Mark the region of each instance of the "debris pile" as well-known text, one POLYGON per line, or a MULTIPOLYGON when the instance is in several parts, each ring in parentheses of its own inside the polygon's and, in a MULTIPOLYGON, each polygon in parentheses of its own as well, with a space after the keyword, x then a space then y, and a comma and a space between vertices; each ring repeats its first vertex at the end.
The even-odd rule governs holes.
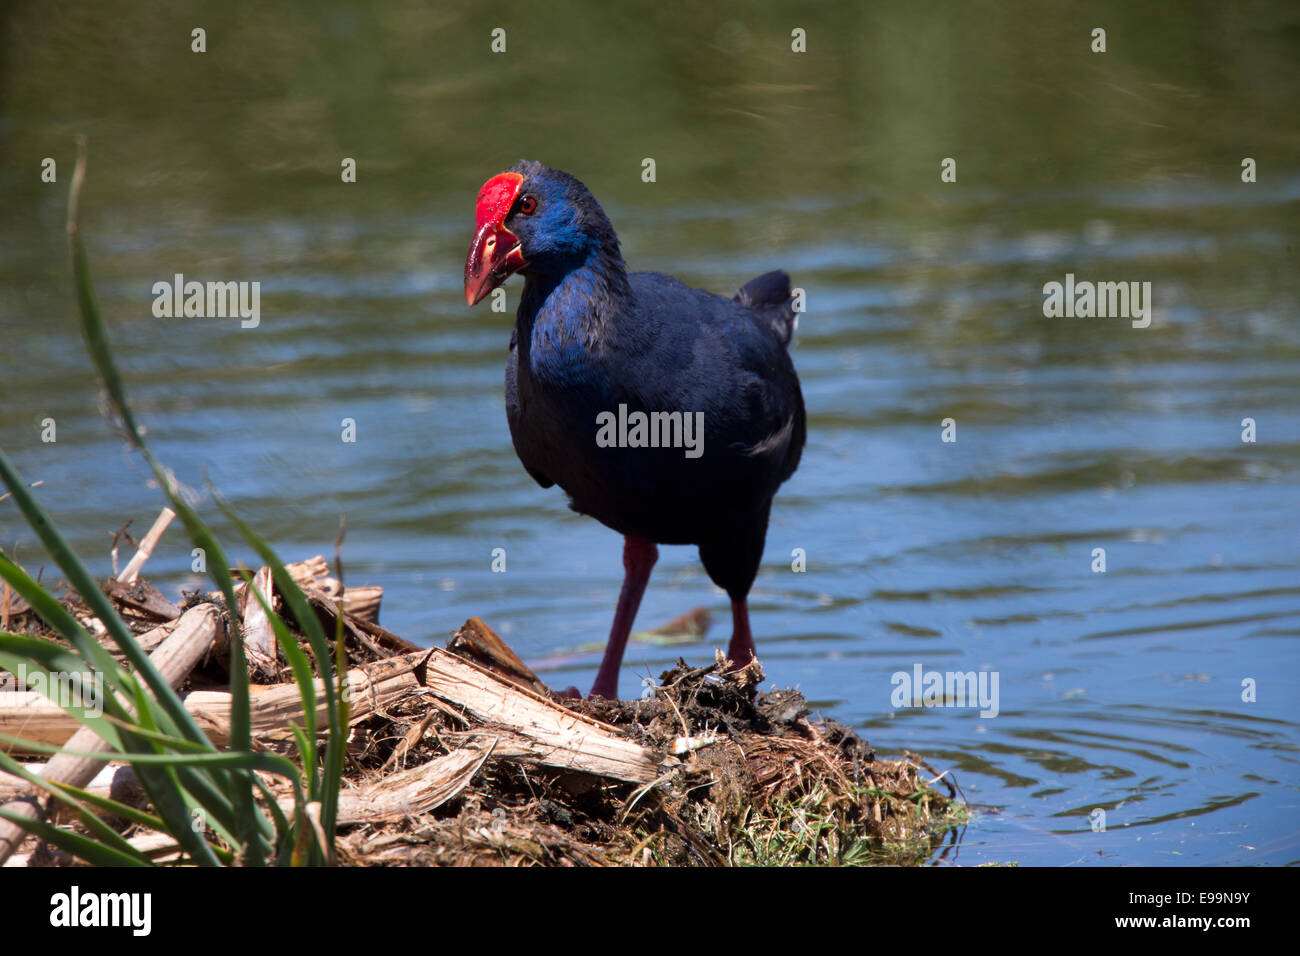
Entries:
MULTIPOLYGON (((570 700, 554 694, 481 619, 472 618, 441 648, 418 648, 377 624, 380 588, 344 588, 321 557, 287 567, 332 635, 340 613, 348 670, 350 736, 336 840, 339 863, 373 865, 764 865, 864 863, 920 864, 930 860, 966 811, 952 783, 915 758, 883 760, 848 727, 813 717, 797 690, 761 690, 759 663, 731 673, 721 656, 706 668, 679 662, 640 701, 570 700)), ((109 580, 103 587, 144 648, 176 660, 169 677, 214 744, 223 745, 229 732, 228 639, 235 629, 213 594, 191 593, 178 606, 133 574, 109 580)), ((249 655, 254 746, 293 756, 291 724, 303 725, 300 699, 258 603, 239 585, 240 628, 249 655)), ((83 728, 72 716, 10 674, 0 671, 0 733, 61 747, 83 728)), ((59 756, 28 768, 142 808, 147 804, 129 766, 59 756)), ((53 636, 32 609, 6 589, 0 595, 0 625, 13 632, 53 636)), ((16 851, 7 865, 72 863, 62 851, 10 835, 16 851)), ((175 843, 152 831, 137 834, 117 820, 133 842, 162 862, 179 856, 175 843)), ((296 633, 296 624, 263 568, 252 581, 296 633)), ((0 772, 0 804, 15 805, 30 790, 24 781, 0 772)), ((63 602, 93 633, 104 631, 74 594, 63 602)), ((271 792, 292 806, 291 797, 268 778, 271 792)), ((52 822, 77 826, 46 804, 52 822)), ((20 745, 7 747, 11 755, 27 760, 20 745)))

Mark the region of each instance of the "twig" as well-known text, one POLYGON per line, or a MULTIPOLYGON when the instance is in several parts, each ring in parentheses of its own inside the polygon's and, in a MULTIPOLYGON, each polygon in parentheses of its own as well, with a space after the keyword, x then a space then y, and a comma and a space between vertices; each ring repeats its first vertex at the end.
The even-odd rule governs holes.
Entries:
POLYGON ((140 570, 151 555, 160 538, 175 516, 175 512, 168 507, 164 507, 152 526, 141 541, 135 554, 117 579, 123 584, 133 584, 137 580, 140 570))
POLYGON ((122 527, 112 534, 112 543, 110 552, 114 578, 118 577, 118 541, 124 537, 129 545, 136 546, 135 540, 129 533, 128 529, 132 521, 128 520, 122 527))
POLYGON ((398 760, 402 759, 423 736, 434 716, 434 711, 429 711, 419 723, 408 730, 403 740, 393 751, 380 769, 380 773, 386 773, 398 760))
MULTIPOLYGON (((27 485, 28 488, 33 488, 38 487, 44 484, 44 480, 38 480, 27 485)), ((12 492, 6 492, 0 495, 0 503, 11 496, 12 492)))
MULTIPOLYGON (((691 734, 689 727, 676 703, 668 692, 666 688, 657 688, 668 702, 676 714, 681 724, 683 730, 683 734, 686 738, 690 738, 691 734)), ((675 687, 677 682, 674 682, 673 687, 675 687)))

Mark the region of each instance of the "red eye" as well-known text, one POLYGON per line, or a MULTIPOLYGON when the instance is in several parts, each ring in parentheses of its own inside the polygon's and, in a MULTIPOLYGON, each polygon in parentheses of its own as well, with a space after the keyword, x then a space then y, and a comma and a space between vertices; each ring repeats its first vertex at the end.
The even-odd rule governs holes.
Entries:
POLYGON ((521 214, 528 215, 532 214, 536 207, 536 200, 531 196, 525 195, 520 199, 518 209, 521 214))

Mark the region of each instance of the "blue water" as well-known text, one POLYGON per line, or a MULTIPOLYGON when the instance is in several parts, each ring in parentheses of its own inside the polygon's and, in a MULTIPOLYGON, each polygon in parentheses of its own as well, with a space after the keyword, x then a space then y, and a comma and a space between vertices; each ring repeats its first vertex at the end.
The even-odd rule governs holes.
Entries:
MULTIPOLYGON (((661 23, 640 40, 586 26, 588 64, 560 54, 577 7, 564 3, 549 21, 528 19, 512 58, 485 64, 460 37, 490 24, 399 5, 392 15, 268 13, 256 30, 210 9, 245 51, 207 55, 217 86, 190 75, 188 53, 138 54, 132 75, 85 52, 101 28, 125 44, 160 44, 168 26, 117 7, 113 28, 91 10, 55 23, 34 7, 12 15, 36 60, 11 57, 3 139, 7 206, 0 257, 0 443, 96 571, 108 573, 110 534, 127 521, 142 534, 161 504, 141 465, 108 430, 73 320, 62 219, 72 131, 92 134, 86 225, 97 287, 130 392, 159 453, 201 499, 208 479, 289 559, 330 552, 343 514, 348 583, 383 585, 382 623, 413 640, 440 643, 470 615, 483 616, 553 686, 590 686, 621 582, 620 539, 532 482, 515 459, 505 422, 501 381, 513 316, 465 308, 460 278, 478 185, 522 154, 570 168, 605 202, 630 263, 728 294, 759 271, 784 266, 808 295, 794 353, 810 418, 806 457, 775 503, 764 563, 751 597, 753 627, 769 681, 802 689, 818 711, 853 725, 885 756, 909 750, 954 776, 977 811, 942 862, 1101 865, 1289 864, 1300 861, 1297 807, 1300 677, 1300 287, 1295 272, 1300 175, 1294 132, 1294 47, 1283 8, 1267 8, 1279 29, 1257 36, 1201 8, 1148 45, 1149 61, 1072 59, 1059 8, 1021 17, 966 10, 949 31, 904 10, 862 14, 874 64, 828 21, 820 58, 791 67, 764 37, 789 26, 770 11, 735 28, 697 10, 674 33, 661 23), (262 282, 260 327, 219 319, 154 319, 150 286, 174 275, 262 282), (1044 318, 1043 287, 1065 277, 1152 283, 1153 320, 1044 318), (967 708, 894 708, 892 675, 922 669, 998 675, 998 716, 967 708), (60 157, 59 185, 35 182, 32 155, 60 157), (362 155, 358 184, 336 184, 344 150, 362 155), (1192 31, 1212 45, 1199 66, 1178 58, 1192 31), (960 155, 959 183, 939 184, 937 156, 960 155), (1260 182, 1239 182, 1239 152, 1259 154, 1260 182), (640 157, 658 153, 661 183, 639 183, 640 157), (44 418, 57 420, 57 442, 38 440, 44 418), (507 572, 491 573, 493 549, 506 549, 507 572), (357 442, 340 441, 343 418, 356 420, 357 442), (603 85, 589 71, 624 62, 603 85), (547 99, 519 99, 521 79, 547 99), (713 52, 697 57, 690 30, 713 52)), ((637 623, 649 629, 697 605, 714 611, 715 627, 695 645, 629 647, 620 692, 632 695, 679 656, 703 663, 728 639, 727 603, 688 548, 663 548, 637 623)), ((186 541, 170 530, 147 570, 166 593, 195 585, 186 541)), ((0 545, 33 570, 47 563, 10 504, 0 503, 0 545)), ((1115 6, 1110 35, 1122 37, 1129 13, 1115 6)))

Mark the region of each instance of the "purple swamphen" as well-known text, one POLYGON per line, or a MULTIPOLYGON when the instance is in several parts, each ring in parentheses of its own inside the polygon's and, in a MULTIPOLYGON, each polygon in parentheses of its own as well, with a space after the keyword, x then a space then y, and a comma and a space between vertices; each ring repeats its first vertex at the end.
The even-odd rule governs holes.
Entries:
POLYGON ((797 469, 805 439, 805 414, 799 382, 787 349, 796 321, 788 275, 775 270, 747 283, 732 300, 692 288, 664 274, 627 271, 614 229, 588 188, 569 174, 527 160, 486 181, 477 200, 477 228, 465 266, 465 293, 472 307, 516 271, 525 278, 506 370, 506 410, 514 447, 526 470, 543 488, 557 484, 568 494, 572 508, 623 534, 625 576, 608 644, 591 694, 615 699, 622 656, 660 544, 695 544, 708 574, 731 598, 733 630, 727 657, 741 667, 756 656, 745 601, 761 561, 772 500, 778 488, 797 469))

